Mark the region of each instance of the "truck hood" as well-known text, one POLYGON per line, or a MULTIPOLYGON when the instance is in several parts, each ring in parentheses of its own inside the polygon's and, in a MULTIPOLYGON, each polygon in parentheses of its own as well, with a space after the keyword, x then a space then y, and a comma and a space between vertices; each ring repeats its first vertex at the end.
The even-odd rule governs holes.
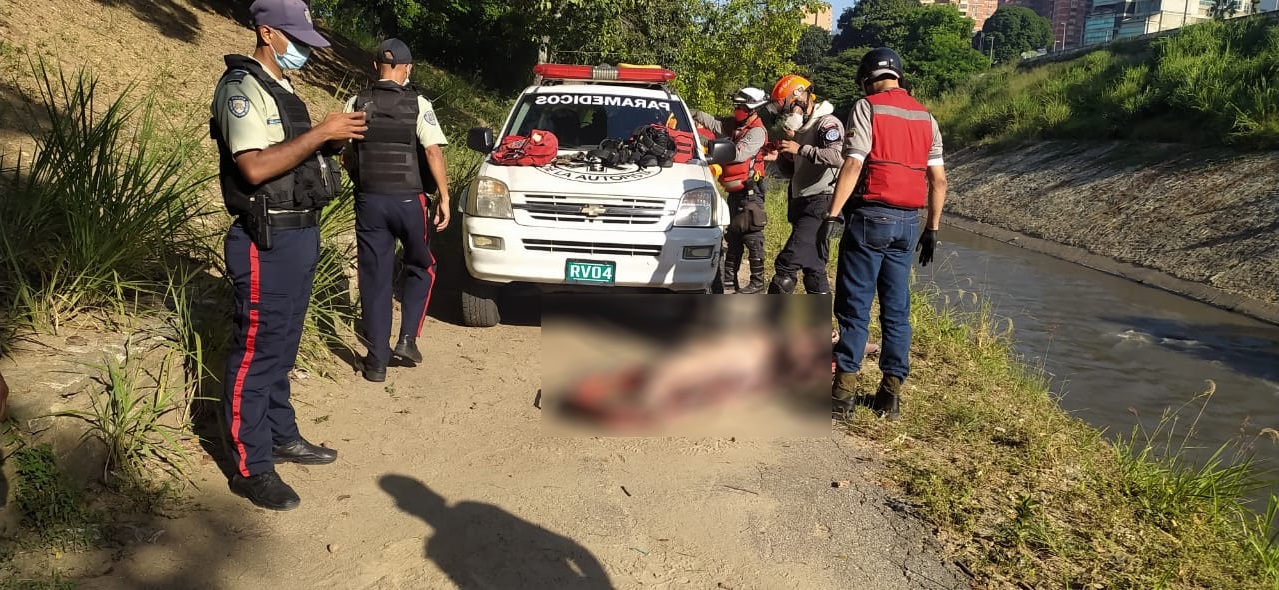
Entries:
POLYGON ((599 195, 678 199, 687 191, 715 185, 707 167, 699 164, 673 164, 671 168, 651 167, 644 169, 628 164, 618 168, 608 167, 592 169, 589 165, 569 165, 554 163, 539 167, 527 166, 504 166, 486 163, 480 174, 505 182, 512 194, 513 199, 519 201, 522 194, 579 195, 599 195))

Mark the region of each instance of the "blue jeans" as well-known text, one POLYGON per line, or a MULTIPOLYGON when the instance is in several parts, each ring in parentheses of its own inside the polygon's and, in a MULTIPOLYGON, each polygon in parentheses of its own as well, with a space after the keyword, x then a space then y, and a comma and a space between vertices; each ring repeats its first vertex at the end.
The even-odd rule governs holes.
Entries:
POLYGON ((860 369, 869 335, 870 313, 874 296, 878 293, 881 311, 880 320, 883 338, 880 356, 880 367, 884 375, 899 377, 904 382, 909 372, 909 354, 911 337, 909 284, 913 252, 919 236, 919 212, 875 206, 862 206, 848 212, 843 238, 839 245, 834 311, 840 330, 839 340, 835 347, 835 358, 838 372, 857 373, 860 369))

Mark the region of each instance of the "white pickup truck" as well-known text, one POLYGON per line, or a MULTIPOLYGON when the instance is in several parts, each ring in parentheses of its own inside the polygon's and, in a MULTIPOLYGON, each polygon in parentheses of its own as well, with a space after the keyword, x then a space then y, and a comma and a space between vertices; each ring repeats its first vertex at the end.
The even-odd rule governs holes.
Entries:
MULTIPOLYGON (((463 247, 468 275, 462 290, 462 320, 468 326, 494 326, 501 320, 497 301, 501 289, 510 286, 532 287, 542 291, 664 291, 708 293, 719 276, 722 236, 730 214, 709 167, 735 158, 735 145, 725 140, 714 140, 704 149, 698 140, 691 160, 667 168, 626 164, 616 167, 579 162, 529 166, 500 165, 487 156, 457 204, 462 220, 463 247)), ((486 155, 493 153, 498 138, 514 135, 528 136, 532 130, 551 131, 558 139, 561 156, 591 151, 607 138, 628 139, 636 129, 659 123, 681 131, 696 132, 688 108, 667 86, 676 76, 671 70, 649 67, 619 67, 543 64, 534 69, 542 82, 521 92, 499 135, 484 127, 470 130, 467 146, 486 155)))

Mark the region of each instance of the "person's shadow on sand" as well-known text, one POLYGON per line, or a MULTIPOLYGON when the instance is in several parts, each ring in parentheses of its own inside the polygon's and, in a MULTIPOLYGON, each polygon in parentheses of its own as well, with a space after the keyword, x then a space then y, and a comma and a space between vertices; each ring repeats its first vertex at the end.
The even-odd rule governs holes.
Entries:
POLYGON ((436 563, 461 590, 500 588, 553 588, 559 590, 612 590, 613 586, 602 566, 590 552, 574 541, 521 519, 493 505, 474 502, 462 502, 451 506, 439 495, 416 479, 398 475, 385 475, 380 478, 379 486, 395 500, 399 509, 421 519, 436 531, 426 542, 425 556, 436 563))

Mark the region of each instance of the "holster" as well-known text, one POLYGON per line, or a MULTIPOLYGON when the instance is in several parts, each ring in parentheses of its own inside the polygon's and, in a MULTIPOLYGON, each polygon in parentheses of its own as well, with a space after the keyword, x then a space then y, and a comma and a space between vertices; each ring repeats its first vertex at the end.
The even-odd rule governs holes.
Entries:
POLYGON ((242 225, 246 233, 260 251, 265 251, 273 248, 273 230, 269 213, 267 199, 263 196, 255 196, 250 198, 251 204, 250 211, 242 217, 242 225))

